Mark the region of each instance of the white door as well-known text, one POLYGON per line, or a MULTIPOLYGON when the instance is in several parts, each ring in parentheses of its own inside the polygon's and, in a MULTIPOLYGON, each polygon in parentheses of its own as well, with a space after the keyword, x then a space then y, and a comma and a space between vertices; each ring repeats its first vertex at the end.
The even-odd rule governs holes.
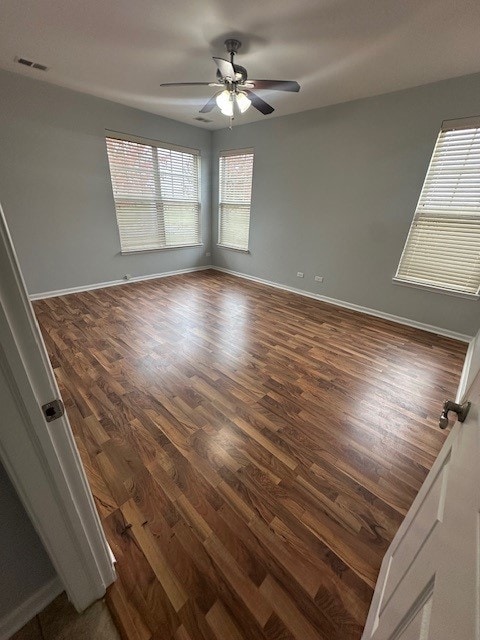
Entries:
POLYGON ((41 407, 59 397, 59 392, 38 325, 31 307, 4 216, 0 206, 0 372, 3 388, 7 389, 0 424, 0 458, 51 559, 64 588, 77 609, 82 610, 105 593, 105 589, 115 578, 113 558, 100 523, 66 414, 49 423, 41 407))
POLYGON ((476 344, 471 345, 462 377, 464 396, 456 400, 471 401, 471 408, 464 423, 456 422, 426 480, 384 558, 362 640, 480 640, 480 595, 479 590, 480 526, 480 382, 479 333, 476 344))

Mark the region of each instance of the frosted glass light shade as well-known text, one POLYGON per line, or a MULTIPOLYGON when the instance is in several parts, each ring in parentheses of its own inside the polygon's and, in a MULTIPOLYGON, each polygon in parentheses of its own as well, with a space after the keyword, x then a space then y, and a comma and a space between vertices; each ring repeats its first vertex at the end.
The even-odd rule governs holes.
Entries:
POLYGON ((230 91, 224 90, 217 96, 216 101, 218 106, 223 114, 229 117, 233 117, 233 104, 232 95, 230 91))
POLYGON ((251 104, 251 100, 250 100, 245 92, 240 91, 236 95, 236 101, 239 109, 241 113, 243 113, 249 108, 251 104))

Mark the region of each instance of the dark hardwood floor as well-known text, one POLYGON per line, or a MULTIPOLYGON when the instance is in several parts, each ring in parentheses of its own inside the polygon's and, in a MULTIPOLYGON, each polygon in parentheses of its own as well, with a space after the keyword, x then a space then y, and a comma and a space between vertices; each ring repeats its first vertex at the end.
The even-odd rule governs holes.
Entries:
POLYGON ((442 445, 446 434, 437 427, 443 399, 454 396, 466 350, 465 344, 210 271, 52 298, 34 304, 104 527, 117 560, 118 578, 107 599, 123 637, 132 640, 287 640, 359 640, 381 559, 442 445))

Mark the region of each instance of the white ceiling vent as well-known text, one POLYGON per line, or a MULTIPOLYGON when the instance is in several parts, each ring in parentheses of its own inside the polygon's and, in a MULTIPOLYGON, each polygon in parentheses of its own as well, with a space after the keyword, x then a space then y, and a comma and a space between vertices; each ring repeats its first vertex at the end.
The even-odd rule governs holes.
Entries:
POLYGON ((16 57, 15 60, 16 62, 25 66, 37 69, 43 71, 47 71, 48 67, 40 63, 29 60, 24 58, 18 57, 16 57))

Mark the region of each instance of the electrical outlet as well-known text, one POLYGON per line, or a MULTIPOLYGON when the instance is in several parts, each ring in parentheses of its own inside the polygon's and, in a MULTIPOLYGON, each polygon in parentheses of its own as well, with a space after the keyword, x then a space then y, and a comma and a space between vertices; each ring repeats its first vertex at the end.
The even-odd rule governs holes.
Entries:
POLYGON ((125 280, 130 280, 132 276, 130 275, 132 274, 125 274, 123 278, 125 280))
POLYGON ((319 282, 323 282, 324 279, 323 276, 318 276, 317 274, 314 278, 315 281, 319 282))
POLYGON ((304 277, 304 273, 302 272, 297 272, 297 277, 302 278, 304 277))
POLYGON ((206 252, 205 255, 206 257, 210 257, 211 255, 211 253, 210 252, 206 252))

